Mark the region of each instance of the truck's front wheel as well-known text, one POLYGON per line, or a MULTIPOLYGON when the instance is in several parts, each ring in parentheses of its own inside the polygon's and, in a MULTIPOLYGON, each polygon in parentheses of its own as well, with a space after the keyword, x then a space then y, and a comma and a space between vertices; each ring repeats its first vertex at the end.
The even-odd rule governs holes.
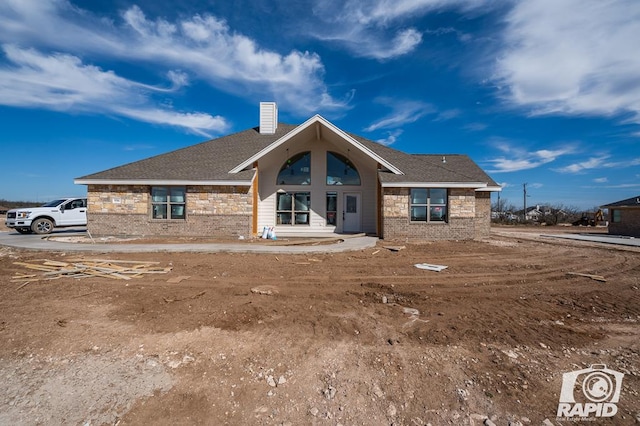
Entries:
POLYGON ((46 218, 40 218, 35 220, 32 224, 31 228, 34 233, 39 234, 48 234, 52 232, 54 225, 52 221, 46 218))

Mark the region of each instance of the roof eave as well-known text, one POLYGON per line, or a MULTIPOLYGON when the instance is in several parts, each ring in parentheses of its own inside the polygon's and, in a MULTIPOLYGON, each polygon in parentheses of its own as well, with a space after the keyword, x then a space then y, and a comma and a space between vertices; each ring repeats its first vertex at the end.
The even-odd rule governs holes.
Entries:
POLYGON ((476 191, 481 192, 501 192, 503 188, 500 186, 494 186, 488 185, 487 187, 481 188, 476 189, 476 191))
POLYGON ((397 187, 420 188, 467 188, 479 190, 487 188, 487 183, 481 182, 382 182, 380 186, 391 188, 397 187))
POLYGON ((74 179, 74 184, 83 185, 159 185, 165 185, 180 186, 195 185, 200 186, 204 185, 219 186, 251 186, 253 180, 178 180, 156 179, 81 179, 74 179))

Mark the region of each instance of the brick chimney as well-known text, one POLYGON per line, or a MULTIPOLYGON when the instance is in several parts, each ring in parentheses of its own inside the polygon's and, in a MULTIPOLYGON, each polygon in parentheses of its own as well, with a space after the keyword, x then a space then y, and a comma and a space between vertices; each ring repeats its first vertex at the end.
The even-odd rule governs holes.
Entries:
POLYGON ((260 113, 259 130, 260 134, 274 134, 277 128, 278 122, 278 113, 277 106, 275 102, 260 102, 260 113))

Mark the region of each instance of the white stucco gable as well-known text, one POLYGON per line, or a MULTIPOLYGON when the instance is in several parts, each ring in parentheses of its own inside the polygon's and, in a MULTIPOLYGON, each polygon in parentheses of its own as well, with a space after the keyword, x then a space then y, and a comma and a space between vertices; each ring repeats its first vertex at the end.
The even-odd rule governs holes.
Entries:
POLYGON ((364 154, 379 164, 385 169, 393 174, 400 175, 404 174, 401 170, 365 146, 320 115, 315 115, 277 140, 229 171, 229 173, 238 173, 244 170, 252 168, 255 161, 259 160, 280 146, 301 134, 311 132, 315 133, 315 139, 319 140, 323 138, 336 138, 351 146, 364 154))

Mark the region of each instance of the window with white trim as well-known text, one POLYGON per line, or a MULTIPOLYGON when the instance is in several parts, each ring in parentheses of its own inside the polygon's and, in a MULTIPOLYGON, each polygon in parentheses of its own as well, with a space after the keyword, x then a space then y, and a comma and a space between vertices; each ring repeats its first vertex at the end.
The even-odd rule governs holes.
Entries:
POLYGON ((448 196, 447 189, 441 188, 412 188, 410 194, 410 220, 413 222, 447 222, 447 202, 448 196))
POLYGON ((186 191, 185 187, 175 187, 171 186, 167 187, 157 187, 153 186, 151 190, 152 218, 155 219, 164 219, 169 220, 174 219, 185 219, 186 203, 186 191))
POLYGON ((284 192, 282 193, 277 193, 276 225, 309 225, 310 221, 310 192, 284 192))

